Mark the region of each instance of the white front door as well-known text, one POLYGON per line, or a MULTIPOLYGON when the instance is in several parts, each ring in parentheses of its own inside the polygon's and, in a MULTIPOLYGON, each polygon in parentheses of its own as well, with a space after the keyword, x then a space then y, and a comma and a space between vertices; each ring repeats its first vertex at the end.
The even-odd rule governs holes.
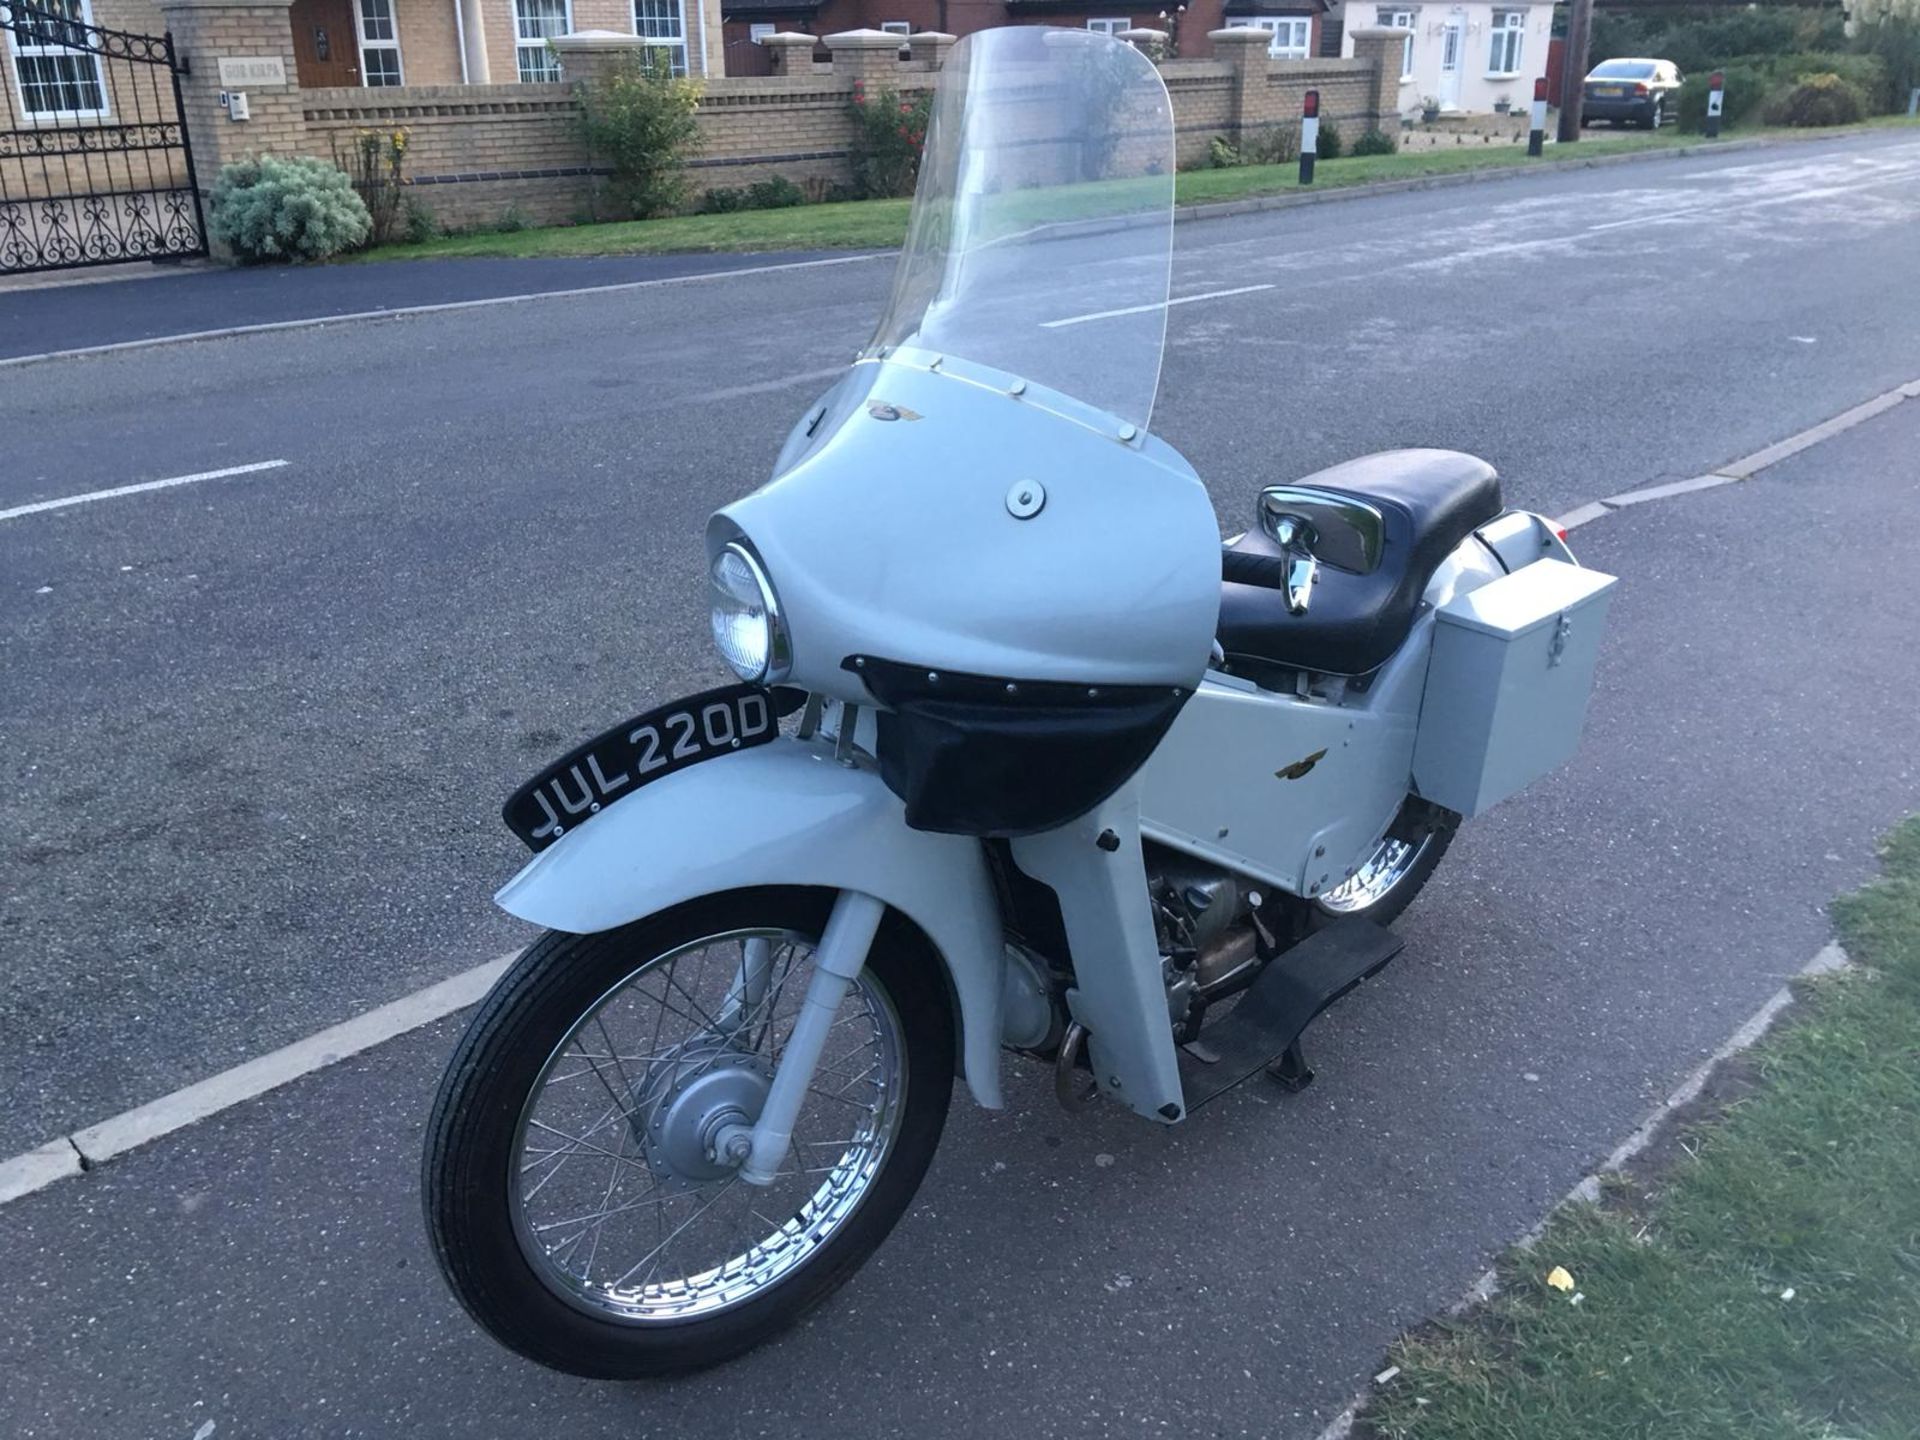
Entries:
POLYGON ((1458 11, 1446 18, 1442 36, 1440 76, 1438 98, 1443 110, 1458 110, 1460 101, 1462 66, 1464 43, 1464 19, 1458 11))

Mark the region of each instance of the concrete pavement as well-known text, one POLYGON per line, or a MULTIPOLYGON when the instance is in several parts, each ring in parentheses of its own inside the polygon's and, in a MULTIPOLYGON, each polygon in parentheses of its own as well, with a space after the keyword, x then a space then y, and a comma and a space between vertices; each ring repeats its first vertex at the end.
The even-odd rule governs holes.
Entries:
MULTIPOLYGON (((1312 1435, 1398 1328, 1450 1297, 1825 939, 1819 905, 1870 869, 1872 838, 1914 802, 1911 554, 1920 408, 1909 403, 1740 485, 1613 514, 1577 536, 1584 558, 1624 576, 1586 748, 1567 773, 1469 827, 1406 928, 1402 962, 1315 1029, 1323 1082, 1299 1099, 1244 1089, 1173 1132, 1054 1112, 1042 1078, 1022 1071, 1004 1116, 963 1107, 915 1214, 852 1289, 793 1339, 712 1378, 634 1392, 583 1386, 504 1360, 468 1329, 426 1270, 411 1182, 420 1121, 450 1026, 421 1033, 1 1211, 0 1344, 4 1429, 44 1435, 259 1434, 504 1433, 538 1421, 585 1433, 883 1432, 1312 1435)), ((649 291, 629 305, 581 300, 201 346, 15 371, 0 383, 10 456, 0 507, 142 477, 283 456, 286 471, 0 524, 0 729, 6 755, 0 1153, 18 1150, 507 948, 519 935, 483 898, 513 860, 492 813, 503 790, 577 735, 708 677, 697 530, 708 508, 753 482, 820 369, 865 338, 884 273, 851 268, 649 291)), ((1260 483, 1386 443, 1459 443, 1500 463, 1514 501, 1549 509, 1706 470, 1920 374, 1908 228, 1920 203, 1920 145, 1537 178, 1184 227, 1176 276, 1184 294, 1262 282, 1275 290, 1176 308, 1157 424, 1210 477, 1229 526, 1260 483)))

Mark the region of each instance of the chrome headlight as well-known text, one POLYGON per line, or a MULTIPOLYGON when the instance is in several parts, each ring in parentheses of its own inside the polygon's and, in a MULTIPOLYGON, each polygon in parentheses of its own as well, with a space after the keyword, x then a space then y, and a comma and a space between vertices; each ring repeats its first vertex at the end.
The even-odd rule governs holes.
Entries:
POLYGON ((710 571, 712 594, 711 624, 715 643, 725 661, 744 681, 771 685, 785 678, 791 664, 791 646, 775 593, 757 557, 745 546, 737 542, 727 544, 714 559, 710 571))

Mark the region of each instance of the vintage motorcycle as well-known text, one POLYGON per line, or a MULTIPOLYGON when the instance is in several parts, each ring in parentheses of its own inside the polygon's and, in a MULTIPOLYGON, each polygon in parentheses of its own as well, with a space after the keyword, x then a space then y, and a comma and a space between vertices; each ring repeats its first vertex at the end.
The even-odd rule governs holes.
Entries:
POLYGON ((1257 494, 1257 525, 1226 544, 1197 473, 1149 430, 1169 301, 1175 135, 1156 68, 1126 45, 1093 33, 1022 27, 974 34, 945 66, 893 296, 873 342, 791 432, 768 484, 710 518, 713 638, 740 682, 654 709, 576 748, 508 800, 505 821, 536 853, 496 900, 545 930, 486 998, 449 1063, 430 1122, 422 1188, 429 1231, 450 1287, 481 1326, 521 1355, 582 1376, 643 1377, 710 1365, 766 1340, 848 1279, 908 1207, 940 1137, 956 1072, 980 1105, 999 1107, 1004 1049, 1051 1065, 1064 1104, 1105 1100, 1165 1125, 1262 1070, 1296 1089, 1311 1078, 1298 1040, 1313 1016, 1391 959, 1401 943, 1387 927, 1434 872, 1458 824, 1561 764, 1578 744, 1612 578, 1578 566, 1550 521, 1503 506, 1494 470, 1466 454, 1427 450, 1375 454, 1257 494))

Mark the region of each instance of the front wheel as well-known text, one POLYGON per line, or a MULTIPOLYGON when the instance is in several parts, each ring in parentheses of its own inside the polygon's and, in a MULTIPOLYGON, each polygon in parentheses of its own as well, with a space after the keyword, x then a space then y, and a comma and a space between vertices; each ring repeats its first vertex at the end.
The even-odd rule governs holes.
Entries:
POLYGON ((1309 901, 1309 928, 1316 928, 1347 915, 1362 914, 1383 925, 1397 918, 1416 897, 1441 861, 1461 821, 1459 814, 1409 795, 1377 847, 1346 880, 1309 901))
POLYGON ((772 1186, 747 1185, 719 1148, 720 1134, 756 1119, 813 972, 811 956, 832 904, 831 892, 768 888, 713 895, 597 936, 550 933, 528 950, 492 991, 459 1043, 437 1094, 423 1162, 423 1198, 433 1250, 455 1295, 478 1323, 507 1347, 550 1367, 593 1378, 636 1379, 702 1368, 743 1352, 782 1330, 844 1283, 891 1230, 918 1188, 945 1124, 954 1067, 953 1029, 937 964, 918 932, 891 915, 842 1003, 794 1131, 794 1145, 772 1186))

